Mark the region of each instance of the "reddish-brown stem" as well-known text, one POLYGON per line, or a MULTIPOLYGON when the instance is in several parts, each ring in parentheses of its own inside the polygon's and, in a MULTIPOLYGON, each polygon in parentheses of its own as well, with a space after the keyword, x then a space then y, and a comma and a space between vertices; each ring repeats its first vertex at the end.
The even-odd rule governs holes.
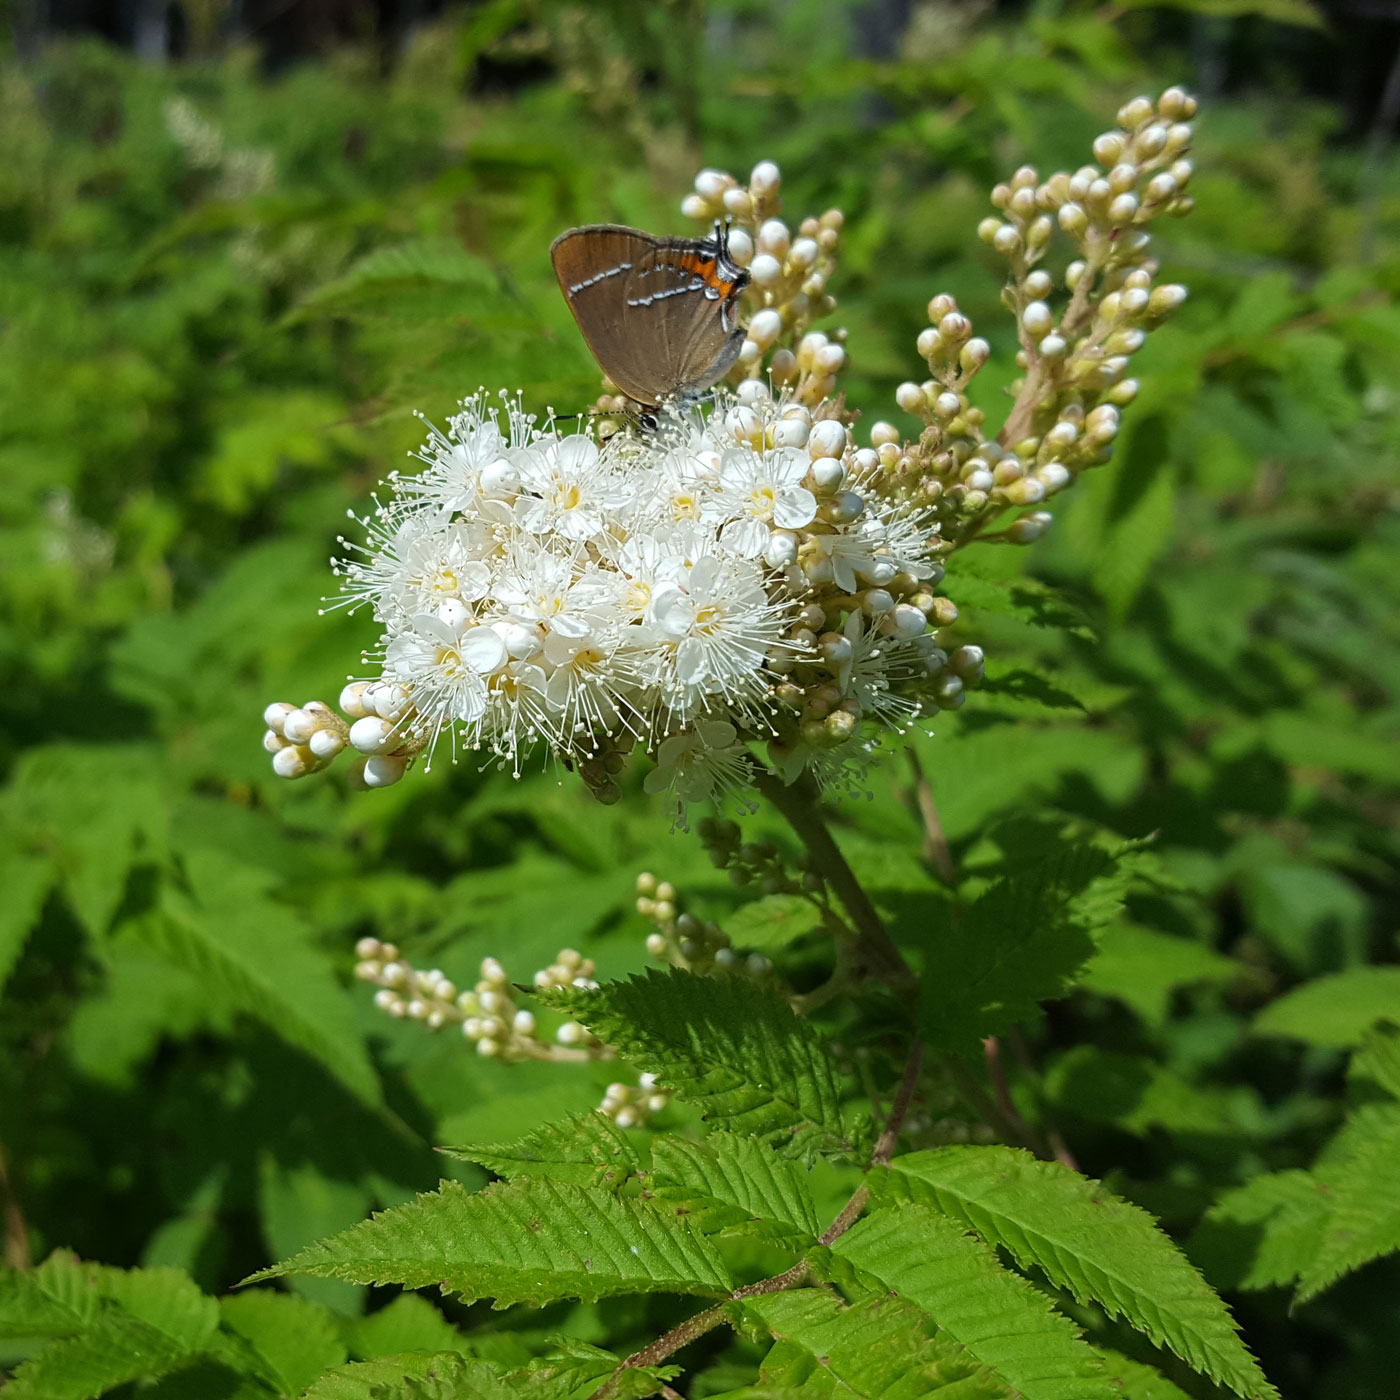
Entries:
MULTIPOLYGON (((704 1335, 726 1319, 726 1305, 721 1303, 693 1316, 625 1359, 613 1376, 593 1393, 589 1400, 609 1400, 618 1390, 621 1371, 659 1365, 675 1352, 704 1335)), ((924 1049, 921 1041, 916 1040, 912 1047, 885 1126, 874 1150, 872 1165, 886 1165, 893 1155, 899 1132, 912 1101, 923 1062, 924 1049)), ((810 1278, 811 1268, 807 1260, 800 1260, 785 1272, 735 1290, 727 1301, 732 1302, 798 1287, 810 1278)), ((860 1215, 871 1194, 867 1185, 861 1184, 819 1239, 819 1245, 828 1246, 850 1229, 860 1215)))
POLYGON ((913 979, 911 971, 888 934, 879 915, 834 840, 821 813, 819 792, 806 775, 790 785, 768 769, 756 768, 753 781, 758 790, 787 821, 815 861, 816 866, 845 909, 857 933, 859 953, 867 971, 901 987, 913 979))
POLYGON ((913 747, 907 747, 905 751, 912 776, 914 800, 925 829, 924 858, 945 883, 951 887, 956 884, 956 872, 949 844, 939 816, 932 789, 913 747))
POLYGON ((29 1268, 32 1264, 32 1254, 26 1222, 8 1172, 6 1158, 0 1147, 0 1206, 3 1210, 3 1248, 0 1252, 0 1260, 7 1268, 18 1269, 29 1268))

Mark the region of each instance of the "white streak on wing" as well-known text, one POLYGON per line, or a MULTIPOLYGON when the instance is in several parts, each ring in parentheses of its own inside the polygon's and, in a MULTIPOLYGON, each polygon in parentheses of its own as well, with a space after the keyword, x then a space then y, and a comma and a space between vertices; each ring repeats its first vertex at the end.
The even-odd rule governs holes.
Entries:
POLYGON ((570 286, 570 293, 576 293, 611 277, 630 270, 633 265, 629 262, 622 262, 615 266, 598 273, 589 278, 570 286))
POLYGON ((640 298, 628 299, 627 305, 634 307, 644 307, 652 305, 656 301, 700 290, 706 290, 707 296, 711 294, 702 279, 696 278, 686 285, 678 286, 663 289, 640 298))

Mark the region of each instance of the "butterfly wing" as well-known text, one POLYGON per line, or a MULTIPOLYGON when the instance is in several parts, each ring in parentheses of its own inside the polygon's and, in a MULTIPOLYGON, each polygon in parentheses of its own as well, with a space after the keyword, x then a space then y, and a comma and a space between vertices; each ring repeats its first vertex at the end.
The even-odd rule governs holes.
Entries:
POLYGON ((650 408, 669 396, 701 393, 720 379, 737 359, 745 334, 737 324, 738 302, 748 276, 729 262, 718 242, 659 238, 619 225, 594 225, 565 232, 554 241, 550 255, 562 290, 587 344, 605 373, 631 399, 650 408))

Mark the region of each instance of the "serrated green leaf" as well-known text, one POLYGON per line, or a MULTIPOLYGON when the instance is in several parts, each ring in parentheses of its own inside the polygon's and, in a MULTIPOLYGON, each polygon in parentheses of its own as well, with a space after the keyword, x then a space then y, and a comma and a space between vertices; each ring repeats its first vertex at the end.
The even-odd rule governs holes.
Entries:
POLYGON ((1299 1169, 1261 1175, 1222 1196, 1207 1213, 1187 1245, 1192 1259, 1221 1287, 1254 1290, 1291 1285, 1315 1255, 1331 1205, 1326 1190, 1314 1175, 1299 1169))
POLYGON ((1331 1207, 1316 1249, 1301 1271, 1296 1297, 1298 1305, 1313 1299, 1343 1276, 1374 1260, 1400 1249, 1400 1126, 1392 1126, 1358 1147, 1353 1157, 1327 1170, 1322 1179, 1330 1195, 1331 1207))
POLYGON ((689 1219, 707 1233, 742 1224, 754 1231, 814 1239, 821 1230, 815 1207, 798 1166, 755 1138, 714 1131, 699 1143, 673 1136, 661 1136, 652 1143, 652 1175, 649 1183, 661 1201, 685 1205, 689 1219))
POLYGON ((929 1204, 1007 1250, 1022 1268, 1039 1267, 1051 1282, 1068 1290, 1080 1303, 1094 1302, 1186 1360, 1192 1367, 1250 1400, 1278 1396, 1240 1340, 1238 1327, 1221 1300, 1147 1212, 1058 1163, 1041 1161, 1024 1151, 1000 1146, 937 1148, 897 1158, 886 1172, 871 1176, 877 1192, 929 1204))
POLYGON ((113 1308, 94 1319, 81 1333, 52 1343, 15 1370, 4 1391, 7 1400, 93 1400, 124 1383, 157 1378, 195 1360, 198 1355, 139 1319, 119 1309, 113 1308))
POLYGON ((797 895, 780 894, 767 896, 747 903, 724 919, 724 929, 732 944, 740 948, 763 949, 780 949, 788 946, 802 937, 822 927, 823 917, 820 910, 808 900, 797 895))
POLYGON ((326 1370, 346 1363, 347 1350, 337 1318, 325 1307, 296 1296, 267 1289, 254 1289, 222 1299, 219 1305, 224 1324, 252 1347, 281 1392, 298 1393, 326 1370))
POLYGON ((1400 966, 1356 967, 1302 984, 1262 1009, 1252 1025, 1257 1034, 1290 1036, 1314 1044, 1334 1046, 1355 1046, 1375 1022, 1400 1016, 1400 966))
POLYGON ((445 299, 454 299, 464 317, 487 302, 500 303, 499 285, 489 266, 458 244, 444 240, 420 240, 376 249, 363 257, 342 276, 323 283, 302 301, 294 316, 300 318, 315 314, 349 314, 397 309, 408 311, 419 306, 423 293, 434 298, 441 312, 445 299))
POLYGON ((1084 844, 1001 879, 969 905, 940 920, 927 939, 937 972, 923 978, 919 1025, 930 1044, 959 1051, 1038 1014, 1039 1002, 1066 994, 1074 974, 1095 952, 1086 921, 1077 917, 1073 902, 1087 893, 1095 880, 1114 871, 1114 858, 1100 847, 1084 844))
POLYGON ((0 850, 0 888, 6 892, 0 903, 0 993, 19 957, 29 934, 43 911, 43 906, 54 881, 52 865, 48 859, 12 849, 0 850))
POLYGON ((397 1283, 410 1288, 438 1286, 469 1301, 490 1298, 498 1308, 515 1303, 542 1304, 564 1298, 594 1299, 624 1293, 670 1292, 719 1297, 730 1290, 730 1280, 714 1248, 683 1219, 665 1215, 604 1189, 560 1184, 544 1178, 522 1178, 472 1193, 453 1181, 312 1246, 248 1281, 301 1273, 359 1283, 397 1283))
POLYGON ((311 946, 307 930, 295 913, 267 897, 271 876, 232 861, 226 854, 200 848, 186 853, 184 865, 193 893, 187 898, 174 891, 166 893, 164 906, 123 926, 180 966, 208 980, 240 1010, 260 1018, 285 1039, 307 1053, 367 1105, 382 1108, 380 1083, 354 1024, 354 1005, 336 980, 326 957, 311 946))
POLYGON ((867 1300, 849 1306, 829 1290, 807 1288, 748 1299, 742 1306, 744 1316, 766 1328, 784 1347, 775 1348, 760 1371, 765 1386, 790 1387, 807 1396, 844 1396, 856 1400, 913 1400, 936 1395, 942 1400, 993 1400, 1009 1392, 963 1350, 933 1330, 918 1308, 891 1298, 867 1300))
POLYGON ((358 1358, 374 1358, 407 1351, 436 1353, 453 1351, 472 1352, 466 1337, 455 1329, 431 1301, 417 1293, 404 1293, 382 1308, 352 1322, 345 1329, 351 1352, 358 1358))
POLYGON ((1104 1358, 1111 1378, 1120 1386, 1124 1400, 1193 1400, 1190 1396, 1151 1367, 1107 1348, 1097 1348, 1104 1358))
POLYGON ((919 1306, 945 1334, 1028 1400, 1108 1400, 1118 1394, 1103 1365, 1070 1320, 1053 1309, 1048 1299, 1023 1279, 1003 1268, 991 1247, 936 1210, 923 1205, 899 1204, 874 1212, 835 1242, 832 1251, 875 1279, 892 1293, 919 1306))
POLYGON ((454 1400, 512 1400, 513 1394, 502 1379, 497 1368, 484 1361, 467 1358, 456 1352, 434 1354, 412 1353, 344 1365, 321 1376, 302 1393, 301 1400, 424 1400, 441 1384, 450 1387, 445 1393, 454 1400))
POLYGON ((555 1180, 583 1185, 620 1184, 641 1165, 640 1157, 611 1117, 595 1112, 571 1115, 562 1121, 546 1123, 515 1143, 440 1149, 448 1155, 473 1162, 507 1179, 525 1176, 547 1176, 555 1180))
POLYGON ((1400 1026, 1388 1023, 1374 1025, 1363 1039, 1349 1064, 1349 1077, 1369 1081, 1395 1098, 1400 1100, 1400 1026))
POLYGON ((574 1016, 636 1067, 656 1075, 659 1084, 701 1107, 708 1119, 720 1126, 761 1137, 783 1151, 802 1156, 844 1149, 845 1139, 833 1067, 817 1034, 772 988, 742 977, 704 977, 678 970, 650 971, 597 989, 568 988, 546 994, 543 999, 574 1016))

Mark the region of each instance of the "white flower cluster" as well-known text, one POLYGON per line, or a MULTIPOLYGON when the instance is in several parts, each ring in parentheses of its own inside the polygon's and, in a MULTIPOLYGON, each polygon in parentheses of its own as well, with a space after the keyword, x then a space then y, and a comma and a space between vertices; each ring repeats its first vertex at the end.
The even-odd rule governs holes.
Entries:
POLYGON ((378 679, 351 684, 340 697, 349 725, 326 706, 270 707, 268 744, 278 773, 293 778, 325 765, 345 743, 368 759, 363 778, 373 787, 397 780, 410 759, 441 744, 489 752, 518 772, 522 754, 539 742, 578 768, 597 796, 612 801, 627 752, 639 744, 659 765, 646 784, 695 802, 747 784, 750 740, 768 741, 770 757, 788 779, 863 748, 862 718, 901 728, 926 706, 956 706, 975 669, 940 650, 928 624, 950 622, 957 611, 931 591, 941 577, 937 536, 918 509, 872 489, 881 467, 874 451, 854 449, 845 426, 750 380, 709 413, 665 417, 655 430, 615 435, 604 444, 539 425, 513 401, 496 410, 475 397, 419 451, 426 470, 391 477, 392 494, 365 524, 369 540, 337 565, 348 605, 369 607, 382 627, 378 679))

